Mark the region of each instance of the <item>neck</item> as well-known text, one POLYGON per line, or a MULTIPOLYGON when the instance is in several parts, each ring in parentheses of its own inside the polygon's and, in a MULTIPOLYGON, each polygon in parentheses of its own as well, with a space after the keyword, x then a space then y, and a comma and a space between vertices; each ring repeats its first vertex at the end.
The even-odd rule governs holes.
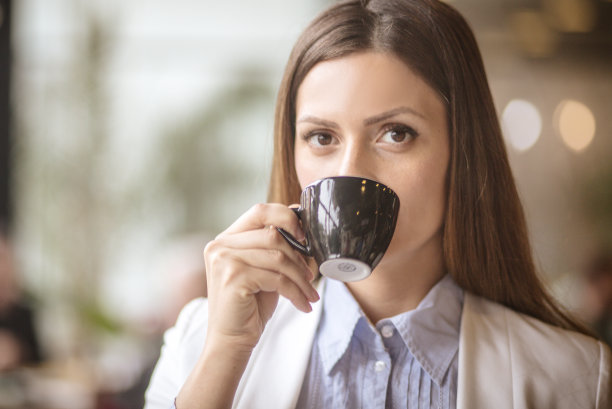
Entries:
POLYGON ((445 275, 441 246, 431 244, 410 254, 406 254, 401 257, 389 258, 385 257, 368 278, 359 282, 347 283, 349 289, 370 321, 375 323, 382 319, 391 317, 406 311, 414 310, 431 289, 445 275))

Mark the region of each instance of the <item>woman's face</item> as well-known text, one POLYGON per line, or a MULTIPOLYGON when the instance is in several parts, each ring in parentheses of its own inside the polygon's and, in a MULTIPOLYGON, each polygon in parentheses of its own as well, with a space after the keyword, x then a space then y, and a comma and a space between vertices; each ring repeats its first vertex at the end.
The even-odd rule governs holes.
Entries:
POLYGON ((445 107, 438 94, 407 65, 393 55, 376 52, 362 52, 317 64, 306 76, 298 90, 296 109, 295 165, 301 188, 320 178, 345 175, 371 178, 390 186, 400 197, 400 208, 398 222, 392 242, 381 264, 407 257, 427 247, 441 249, 441 228, 446 207, 445 184, 449 155, 448 127, 445 107))

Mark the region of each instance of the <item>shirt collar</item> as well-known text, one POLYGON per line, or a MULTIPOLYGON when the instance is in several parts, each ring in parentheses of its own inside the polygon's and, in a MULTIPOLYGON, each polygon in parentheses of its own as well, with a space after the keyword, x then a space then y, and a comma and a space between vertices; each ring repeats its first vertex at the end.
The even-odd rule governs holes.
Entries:
POLYGON ((393 324, 411 353, 422 367, 437 384, 441 385, 450 365, 458 350, 461 314, 463 303, 463 290, 454 282, 450 276, 446 275, 443 279, 438 282, 415 309, 398 315, 389 319, 393 324))
MULTIPOLYGON (((440 386, 458 349, 460 320, 463 301, 463 290, 455 284, 451 276, 447 275, 437 283, 415 309, 381 321, 375 326, 379 329, 390 321, 395 327, 410 352, 429 375, 440 386)), ((369 326, 367 319, 355 299, 343 283, 336 280, 327 280, 323 302, 323 314, 317 342, 324 370, 328 375, 345 353, 353 337, 360 321, 369 326)))
POLYGON ((343 283, 339 281, 326 278, 325 295, 323 298, 323 309, 318 339, 318 345, 324 371, 329 374, 335 365, 345 353, 353 336, 356 326, 360 319, 365 319, 364 315, 355 299, 343 283))

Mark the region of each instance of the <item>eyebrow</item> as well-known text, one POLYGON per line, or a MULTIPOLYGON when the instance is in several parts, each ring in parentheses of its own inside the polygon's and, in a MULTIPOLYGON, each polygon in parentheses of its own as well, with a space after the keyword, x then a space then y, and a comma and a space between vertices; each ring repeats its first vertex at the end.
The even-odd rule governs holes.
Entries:
MULTIPOLYGON (((365 119, 363 122, 366 127, 386 120, 403 113, 408 113, 419 117, 425 119, 425 116, 419 112, 407 106, 401 106, 365 119)), ((306 115, 299 118, 296 123, 307 122, 317 125, 333 129, 339 129, 338 123, 309 115, 306 115)))
POLYGON ((404 113, 408 113, 419 117, 425 120, 425 116, 419 112, 409 107, 405 106, 401 106, 371 117, 364 120, 364 125, 368 126, 391 118, 397 115, 404 113))
POLYGON ((324 127, 334 129, 338 129, 339 127, 337 123, 335 122, 323 119, 314 116, 308 115, 306 115, 299 118, 296 123, 297 124, 304 122, 312 123, 313 124, 324 127))

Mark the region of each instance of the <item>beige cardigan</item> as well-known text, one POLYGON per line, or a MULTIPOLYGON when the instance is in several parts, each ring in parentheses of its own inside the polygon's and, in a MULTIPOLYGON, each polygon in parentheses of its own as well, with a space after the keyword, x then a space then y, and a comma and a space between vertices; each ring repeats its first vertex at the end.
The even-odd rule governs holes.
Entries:
MULTIPOLYGON (((554 327, 477 296, 466 293, 462 315, 458 366, 458 409, 528 409, 571 409, 584 408, 611 409, 611 352, 603 343, 586 336, 554 327)), ((281 298, 275 314, 268 323, 260 341, 254 351, 237 390, 233 407, 253 409, 294 408, 300 391, 310 355, 312 343, 321 314, 322 301, 313 305, 313 311, 307 315, 298 311, 286 300, 281 298)), ((199 356, 205 339, 207 316, 207 301, 199 298, 184 309, 175 326, 165 334, 162 353, 147 391, 145 409, 168 409, 199 356)))

